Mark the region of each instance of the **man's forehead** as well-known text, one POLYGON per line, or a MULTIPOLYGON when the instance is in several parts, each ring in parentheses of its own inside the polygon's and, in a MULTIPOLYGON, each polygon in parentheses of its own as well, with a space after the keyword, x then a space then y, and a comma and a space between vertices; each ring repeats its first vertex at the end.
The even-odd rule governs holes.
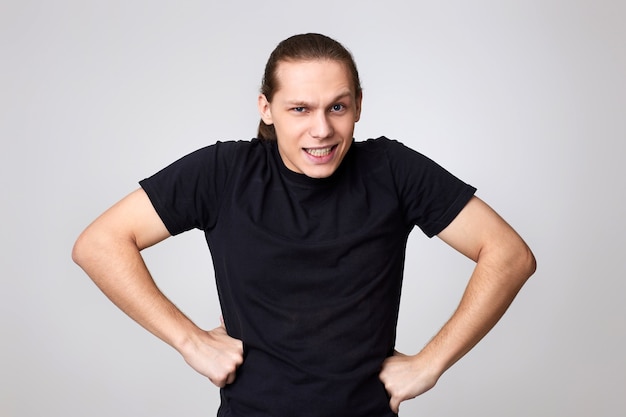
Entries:
POLYGON ((332 101, 355 97, 355 92, 347 70, 342 63, 328 60, 320 61, 289 61, 280 63, 276 72, 277 89, 274 96, 281 96, 281 101, 287 102, 291 104, 310 104, 311 102, 332 101))
POLYGON ((276 68, 276 76, 279 86, 295 86, 301 84, 351 84, 351 78, 348 70, 343 63, 330 60, 317 60, 313 61, 281 61, 276 68))

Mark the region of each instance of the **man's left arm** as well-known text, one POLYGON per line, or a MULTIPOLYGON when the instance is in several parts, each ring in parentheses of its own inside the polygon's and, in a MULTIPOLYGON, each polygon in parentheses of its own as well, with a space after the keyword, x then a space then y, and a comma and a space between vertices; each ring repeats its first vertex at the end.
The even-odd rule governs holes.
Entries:
POLYGON ((534 255, 519 235, 493 210, 478 198, 473 197, 455 219, 437 236, 454 248, 477 263, 458 307, 450 319, 426 346, 416 356, 405 355, 398 352, 383 363, 380 378, 390 396, 390 408, 397 413, 401 402, 416 397, 432 388, 443 373, 470 350, 486 335, 502 316, 528 278, 534 273, 536 266, 534 255))

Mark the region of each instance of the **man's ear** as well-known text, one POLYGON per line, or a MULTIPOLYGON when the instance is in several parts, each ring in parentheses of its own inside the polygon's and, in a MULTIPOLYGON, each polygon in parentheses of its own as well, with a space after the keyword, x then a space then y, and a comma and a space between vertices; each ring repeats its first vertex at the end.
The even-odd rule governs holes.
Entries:
POLYGON ((357 95, 356 100, 356 112, 355 123, 359 121, 360 119, 362 104, 362 100, 363 96, 362 95, 362 91, 357 95))
POLYGON ((271 115, 270 104, 265 95, 261 93, 258 97, 258 110, 262 120, 267 125, 273 125, 273 120, 271 115))

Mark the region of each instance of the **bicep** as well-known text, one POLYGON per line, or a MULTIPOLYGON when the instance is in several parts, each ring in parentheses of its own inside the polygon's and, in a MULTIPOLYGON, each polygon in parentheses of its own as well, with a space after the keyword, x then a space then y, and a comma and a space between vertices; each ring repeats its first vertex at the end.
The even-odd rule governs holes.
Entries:
POLYGON ((518 234, 495 211, 479 198, 474 196, 451 223, 438 235, 443 241, 472 260, 477 261, 481 254, 485 251, 493 249, 520 248, 525 248, 525 244, 518 234))
POLYGON ((122 239, 128 239, 133 241, 139 250, 153 245, 167 238, 170 234, 152 204, 144 190, 139 188, 128 195, 107 210, 90 225, 85 232, 100 233, 107 234, 122 239))

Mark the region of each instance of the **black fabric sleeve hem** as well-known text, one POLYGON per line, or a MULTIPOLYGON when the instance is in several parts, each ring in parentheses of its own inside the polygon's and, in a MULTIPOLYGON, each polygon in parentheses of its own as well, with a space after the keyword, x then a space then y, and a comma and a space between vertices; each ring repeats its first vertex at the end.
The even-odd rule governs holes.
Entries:
POLYGON ((180 228, 167 214, 167 211, 163 209, 163 206, 158 196, 156 189, 154 189, 148 179, 140 180, 139 184, 146 193, 155 210, 163 222, 170 235, 174 236, 181 233, 185 231, 180 228))
POLYGON ((474 195, 477 190, 474 186, 467 185, 463 192, 458 196, 450 207, 446 211, 441 218, 434 222, 427 229, 423 230, 427 237, 431 238, 443 231, 458 215, 474 195))

